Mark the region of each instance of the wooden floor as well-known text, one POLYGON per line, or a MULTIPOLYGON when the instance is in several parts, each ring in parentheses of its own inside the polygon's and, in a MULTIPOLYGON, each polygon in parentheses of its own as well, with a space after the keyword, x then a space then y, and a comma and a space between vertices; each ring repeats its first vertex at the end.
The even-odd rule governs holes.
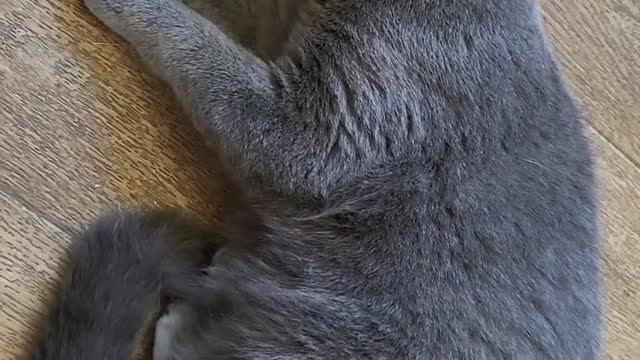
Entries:
MULTIPOLYGON (((0 0, 0 359, 18 359, 27 341, 25 337, 56 275, 56 270, 67 249, 69 235, 104 209, 117 206, 175 206, 187 208, 204 218, 213 218, 223 187, 210 154, 199 141, 163 85, 148 76, 126 46, 108 32, 75 0, 0 0)), ((636 0, 546 0, 545 17, 560 56, 590 119, 590 134, 600 150, 604 230, 606 234, 605 255, 607 286, 607 359, 640 359, 640 3, 636 0)))

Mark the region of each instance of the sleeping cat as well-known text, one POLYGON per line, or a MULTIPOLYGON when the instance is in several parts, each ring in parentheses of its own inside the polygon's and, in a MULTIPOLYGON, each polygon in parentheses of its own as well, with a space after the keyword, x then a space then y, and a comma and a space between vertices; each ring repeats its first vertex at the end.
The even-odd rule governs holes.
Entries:
POLYGON ((203 135, 215 148, 242 191, 238 214, 211 234, 168 214, 120 213, 102 219, 77 240, 69 276, 52 311, 33 359, 130 359, 135 355, 143 328, 154 323, 165 297, 171 302, 156 324, 154 351, 155 360, 210 359, 597 359, 601 350, 600 271, 597 216, 592 158, 580 115, 567 91, 542 28, 537 0, 217 1, 193 3, 208 19, 176 0, 84 0, 90 10, 131 44, 151 70, 171 86, 203 135))

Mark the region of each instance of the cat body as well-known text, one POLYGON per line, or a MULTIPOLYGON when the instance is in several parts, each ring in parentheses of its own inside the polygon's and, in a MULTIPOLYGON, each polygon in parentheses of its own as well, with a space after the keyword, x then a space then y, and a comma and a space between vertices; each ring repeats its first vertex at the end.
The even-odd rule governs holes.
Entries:
MULTIPOLYGON (((180 273, 146 294, 172 293, 175 300, 156 327, 155 359, 594 359, 599 356, 601 340, 600 281, 597 217, 592 158, 580 115, 567 91, 541 26, 537 0, 408 0, 296 2, 285 12, 291 23, 254 22, 233 39, 208 20, 176 0, 84 0, 91 11, 134 46, 153 72, 170 84, 197 127, 217 151, 247 198, 247 212, 255 215, 250 222, 226 225, 246 229, 241 237, 221 234, 215 240, 225 244, 204 272, 180 273), (263 42, 266 30, 277 25, 275 42, 263 42)), ((259 17, 262 12, 230 0, 210 9, 213 18, 234 12, 218 11, 228 5, 259 17)), ((231 32, 242 24, 242 15, 234 15, 224 28, 231 32)), ((160 274, 165 274, 164 263, 155 264, 160 274)), ((141 289, 134 279, 126 287, 141 289)), ((129 236, 126 241, 135 243, 141 236, 129 236)), ((77 261, 93 261, 91 254, 77 261)), ((131 341, 109 346, 131 346, 131 341)))

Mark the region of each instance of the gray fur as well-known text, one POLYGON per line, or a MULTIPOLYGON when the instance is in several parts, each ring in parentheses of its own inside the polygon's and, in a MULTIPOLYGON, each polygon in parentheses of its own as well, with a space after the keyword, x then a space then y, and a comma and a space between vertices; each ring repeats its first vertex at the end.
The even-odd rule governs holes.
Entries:
MULTIPOLYGON (((180 296, 179 310, 160 322, 162 360, 217 359, 596 359, 601 349, 600 273, 597 218, 592 160, 579 112, 568 94, 540 24, 538 2, 533 0, 406 0, 298 2, 292 13, 291 24, 279 24, 280 42, 260 49, 259 35, 235 35, 259 55, 235 42, 210 21, 176 0, 84 0, 91 11, 133 46, 153 72, 170 84, 203 136, 215 146, 252 205, 251 231, 236 231, 203 275, 194 272, 164 289, 180 296)), ((269 21, 255 20, 254 32, 268 32, 269 21)), ((224 27, 230 31, 240 20, 237 15, 224 27)), ((256 17, 268 14, 249 10, 256 17)))
POLYGON ((119 212, 106 215, 97 221, 84 233, 75 239, 70 263, 58 294, 46 316, 41 322, 43 326, 39 329, 37 345, 30 353, 30 360, 66 360, 131 359, 138 352, 145 329, 152 325, 160 311, 165 297, 179 298, 168 290, 192 275, 207 263, 216 244, 210 241, 218 237, 171 212, 119 212))

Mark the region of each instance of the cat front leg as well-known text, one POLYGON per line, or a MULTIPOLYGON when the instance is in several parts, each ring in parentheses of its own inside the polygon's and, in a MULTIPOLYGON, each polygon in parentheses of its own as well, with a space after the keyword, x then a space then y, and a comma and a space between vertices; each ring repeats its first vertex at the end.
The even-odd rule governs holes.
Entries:
MULTIPOLYGON (((251 180, 279 192, 314 198, 326 191, 336 173, 327 164, 327 151, 332 147, 326 130, 313 119, 299 119, 291 109, 297 103, 296 99, 284 101, 283 94, 291 94, 286 74, 275 66, 264 62, 252 53, 228 38, 218 27, 179 1, 173 0, 85 0, 87 7, 108 26, 130 43, 155 74, 169 83, 186 110, 190 112, 196 126, 206 139, 213 143, 230 170, 241 180, 251 180)), ((303 101, 312 105, 316 96, 309 93, 303 101)))

